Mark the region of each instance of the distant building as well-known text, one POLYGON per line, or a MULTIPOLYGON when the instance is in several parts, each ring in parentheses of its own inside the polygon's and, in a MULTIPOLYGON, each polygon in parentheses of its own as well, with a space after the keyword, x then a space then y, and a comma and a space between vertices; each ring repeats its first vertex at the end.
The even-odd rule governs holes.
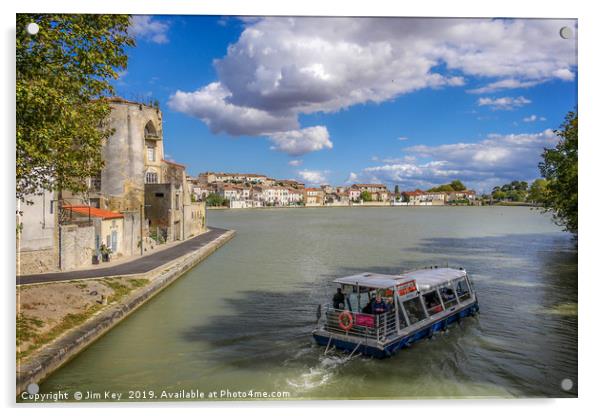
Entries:
POLYGON ((207 184, 222 183, 237 183, 262 184, 273 185, 275 181, 265 175, 242 173, 228 173, 206 172, 199 175, 199 180, 203 183, 207 184))
POLYGON ((320 206, 324 205, 324 200, 325 192, 320 188, 305 188, 304 193, 305 191, 304 200, 306 206, 320 206))
POLYGON ((390 195, 387 188, 384 184, 355 184, 351 187, 359 190, 361 196, 361 192, 368 192, 371 196, 371 200, 374 201, 385 202, 389 200, 390 195))

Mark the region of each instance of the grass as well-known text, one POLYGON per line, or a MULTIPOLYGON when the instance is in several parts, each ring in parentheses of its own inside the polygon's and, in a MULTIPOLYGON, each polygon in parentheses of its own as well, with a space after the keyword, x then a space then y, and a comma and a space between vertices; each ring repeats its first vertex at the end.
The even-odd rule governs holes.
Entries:
POLYGON ((70 329, 83 323, 98 310, 100 309, 100 305, 95 305, 84 312, 77 314, 69 314, 64 317, 59 324, 55 326, 49 331, 40 335, 28 324, 33 321, 38 321, 34 324, 38 327, 43 326, 43 321, 32 318, 22 317, 22 321, 26 322, 25 327, 19 328, 19 318, 17 321, 17 346, 26 341, 32 341, 26 350, 17 352, 17 359, 24 358, 42 346, 50 342, 70 329))
POLYGON ((17 316, 16 325, 16 338, 17 346, 24 342, 28 341, 34 337, 37 332, 35 328, 40 328, 44 325, 43 321, 36 318, 27 317, 22 312, 17 316))
MULTIPOLYGON (((39 334, 38 329, 44 326, 44 322, 39 319, 25 316, 22 312, 17 316, 16 329, 16 337, 17 347, 26 342, 30 342, 27 349, 17 352, 17 358, 18 360, 26 357, 36 350, 49 343, 69 330, 82 324, 104 307, 100 304, 94 304, 82 313, 72 313, 65 315, 61 321, 47 332, 39 334)), ((148 284, 149 279, 135 279, 108 278, 97 280, 101 283, 110 288, 113 292, 108 298, 108 303, 112 303, 121 300, 133 290, 148 284)), ((78 284, 75 286, 81 289, 85 289, 88 286, 84 284, 78 284)))

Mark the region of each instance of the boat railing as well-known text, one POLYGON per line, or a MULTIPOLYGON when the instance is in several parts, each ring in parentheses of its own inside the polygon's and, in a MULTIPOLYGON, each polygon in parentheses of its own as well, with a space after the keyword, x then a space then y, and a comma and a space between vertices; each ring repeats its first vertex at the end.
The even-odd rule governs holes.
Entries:
POLYGON ((395 335, 397 327, 395 317, 395 312, 391 311, 380 314, 368 314, 339 309, 333 307, 327 304, 321 308, 324 312, 321 318, 322 327, 328 332, 342 334, 380 341, 384 341, 388 336, 395 335), (342 319, 341 316, 344 312, 350 313, 352 317, 351 322, 342 319))

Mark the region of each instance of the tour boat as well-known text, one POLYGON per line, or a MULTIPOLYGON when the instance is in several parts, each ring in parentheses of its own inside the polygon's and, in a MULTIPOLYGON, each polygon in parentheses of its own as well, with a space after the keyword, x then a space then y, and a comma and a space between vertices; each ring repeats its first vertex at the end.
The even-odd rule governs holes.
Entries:
POLYGON ((318 307, 318 326, 312 333, 317 343, 326 347, 325 353, 337 349, 350 352, 353 357, 356 353, 379 358, 387 357, 423 338, 430 338, 435 332, 445 331, 450 324, 468 316, 474 316, 479 310, 478 300, 472 282, 464 269, 444 268, 433 266, 396 275, 365 273, 338 278, 333 281, 340 286, 331 303, 318 307))

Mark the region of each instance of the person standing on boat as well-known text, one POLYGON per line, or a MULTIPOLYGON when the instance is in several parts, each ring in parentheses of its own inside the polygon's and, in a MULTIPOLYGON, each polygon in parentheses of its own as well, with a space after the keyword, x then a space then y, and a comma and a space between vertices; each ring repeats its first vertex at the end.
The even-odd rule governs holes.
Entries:
POLYGON ((388 308, 388 307, 387 303, 383 300, 381 295, 377 294, 372 306, 372 313, 375 314, 381 314, 387 312, 388 308))
POLYGON ((343 309, 345 308, 344 304, 345 300, 345 296, 342 292, 341 288, 337 288, 337 292, 334 295, 332 299, 333 303, 333 307, 336 309, 343 309))

